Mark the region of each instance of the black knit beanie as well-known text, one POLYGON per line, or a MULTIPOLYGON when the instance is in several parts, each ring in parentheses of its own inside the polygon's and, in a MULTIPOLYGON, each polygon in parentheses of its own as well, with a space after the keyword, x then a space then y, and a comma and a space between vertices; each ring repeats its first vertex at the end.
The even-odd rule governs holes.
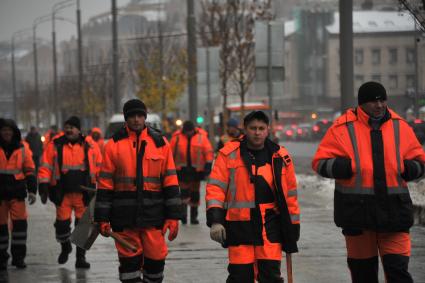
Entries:
POLYGON ((195 129, 195 127, 193 122, 188 120, 183 123, 182 130, 183 133, 189 132, 195 129))
POLYGON ((69 119, 64 122, 64 125, 70 125, 75 127, 81 131, 81 123, 79 118, 75 116, 71 116, 69 119))
POLYGON ((358 91, 358 105, 361 105, 368 102, 380 100, 387 100, 387 94, 385 89, 380 83, 371 81, 365 83, 361 85, 358 91))
POLYGON ((131 99, 124 104, 123 108, 123 112, 125 120, 130 116, 138 113, 146 117, 147 115, 147 109, 145 105, 141 100, 137 99, 131 99))

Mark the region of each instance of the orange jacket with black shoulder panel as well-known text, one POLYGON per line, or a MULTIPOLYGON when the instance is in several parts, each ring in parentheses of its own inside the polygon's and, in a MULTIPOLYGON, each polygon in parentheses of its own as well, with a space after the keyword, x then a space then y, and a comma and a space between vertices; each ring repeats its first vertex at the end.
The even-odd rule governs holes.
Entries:
MULTIPOLYGON (((204 171, 206 163, 212 163, 214 155, 213 151, 212 146, 204 130, 199 129, 201 128, 195 128, 195 134, 191 138, 191 146, 190 150, 192 166, 199 172, 204 171)), ((173 135, 170 141, 170 144, 173 151, 174 160, 176 165, 176 169, 179 170, 183 167, 187 167, 187 150, 188 140, 187 136, 183 134, 181 130, 177 130, 173 135)))
POLYGON ((85 151, 84 147, 87 146, 87 155, 89 166, 90 182, 94 185, 102 163, 102 157, 97 144, 93 142, 91 138, 83 137, 83 141, 72 144, 67 141, 66 137, 62 134, 49 143, 43 153, 38 175, 39 183, 47 183, 52 187, 56 186, 62 174, 66 173, 70 170, 80 170, 84 171, 87 170, 85 163, 85 151), (60 173, 58 157, 58 148, 62 148, 62 171, 60 173))
MULTIPOLYGON (((256 207, 254 184, 250 182, 250 177, 242 158, 241 155, 240 145, 241 141, 235 140, 227 143, 218 153, 206 188, 207 223, 209 226, 215 223, 225 224, 227 228, 234 231, 230 226, 237 223, 245 222, 250 225, 252 209, 256 207)), ((297 197, 297 187, 294 166, 286 149, 275 144, 275 151, 273 152, 271 169, 274 181, 274 191, 279 190, 283 194, 285 203, 286 204, 278 203, 279 211, 284 214, 288 214, 290 224, 300 224, 300 210, 297 197)))
POLYGON ((404 160, 414 160, 423 166, 425 162, 425 154, 412 129, 400 116, 388 108, 388 118, 379 129, 382 140, 377 142, 373 137, 368 115, 359 107, 349 110, 335 121, 322 140, 312 162, 312 166, 314 170, 325 177, 333 177, 335 173, 332 164, 338 158, 343 158, 351 160, 352 177, 335 180, 335 221, 338 226, 345 228, 353 228, 368 229, 391 232, 409 229, 413 222, 411 202, 406 182, 401 178, 404 171, 404 160), (377 154, 383 154, 385 180, 374 180, 374 162, 377 154), (379 194, 376 190, 376 186, 382 186, 386 189, 379 194), (377 199, 385 196, 385 202, 377 199), (378 146, 380 150, 373 151, 378 146))
POLYGON ((95 222, 110 222, 114 230, 118 231, 125 228, 146 227, 161 227, 166 219, 181 219, 181 200, 176 171, 169 143, 159 132, 147 126, 138 137, 133 131, 123 128, 106 144, 103 165, 99 178, 98 189, 95 210, 95 222))

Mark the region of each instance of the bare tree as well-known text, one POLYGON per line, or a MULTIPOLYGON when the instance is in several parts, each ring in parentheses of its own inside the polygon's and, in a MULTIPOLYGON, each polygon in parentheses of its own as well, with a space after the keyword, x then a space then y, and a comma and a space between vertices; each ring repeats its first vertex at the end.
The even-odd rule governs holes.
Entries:
POLYGON ((422 32, 425 32, 425 0, 399 0, 400 6, 405 9, 409 11, 413 16, 417 22, 422 32))
POLYGON ((244 106, 246 96, 255 77, 255 53, 254 30, 255 20, 260 19, 264 20, 273 18, 270 12, 271 0, 264 1, 246 0, 229 0, 225 2, 218 0, 207 1, 202 1, 202 9, 200 19, 200 35, 203 46, 220 46, 220 69, 219 73, 221 81, 221 93, 223 97, 223 121, 228 120, 227 105, 229 85, 235 86, 236 91, 240 98, 242 107, 240 115, 244 116, 244 106))
POLYGON ((235 47, 232 41, 232 27, 231 23, 232 19, 232 15, 230 11, 230 5, 224 4, 219 0, 214 0, 210 1, 202 1, 202 10, 200 18, 200 36, 203 46, 220 46, 220 63, 219 76, 221 80, 220 92, 223 98, 222 110, 224 122, 228 120, 227 106, 228 90, 228 86, 230 78, 235 69, 235 61, 233 55, 235 47))

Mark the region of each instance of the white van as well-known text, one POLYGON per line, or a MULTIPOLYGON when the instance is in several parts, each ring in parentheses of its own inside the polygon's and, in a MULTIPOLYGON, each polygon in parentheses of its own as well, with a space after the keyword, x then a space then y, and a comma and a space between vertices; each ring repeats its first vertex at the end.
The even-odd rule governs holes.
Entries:
MULTIPOLYGON (((110 119, 107 126, 105 134, 105 138, 107 139, 111 138, 114 133, 124 126, 125 122, 123 114, 114 114, 110 119)), ((147 115, 146 124, 156 129, 161 130, 161 121, 160 116, 156 113, 148 113, 147 115)))

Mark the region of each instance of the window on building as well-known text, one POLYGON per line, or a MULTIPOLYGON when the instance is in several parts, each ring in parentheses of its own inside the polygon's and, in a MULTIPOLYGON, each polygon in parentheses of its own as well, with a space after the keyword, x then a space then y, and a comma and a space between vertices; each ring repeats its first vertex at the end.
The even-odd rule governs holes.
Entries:
POLYGON ((406 63, 409 64, 413 64, 415 59, 415 55, 414 50, 413 48, 407 48, 406 51, 406 63))
POLYGON ((355 89, 358 89, 364 82, 364 76, 362 75, 355 75, 354 79, 355 77, 354 85, 355 83, 355 89))
POLYGON ((406 88, 414 88, 415 86, 415 75, 407 75, 406 78, 406 88))
POLYGON ((380 49, 372 49, 372 63, 373 65, 377 65, 381 63, 381 54, 380 49))
POLYGON ((389 64, 396 64, 398 60, 398 55, 397 48, 390 48, 389 51, 389 64))
POLYGON ((355 49, 355 63, 356 65, 360 65, 363 64, 364 56, 364 54, 363 49, 355 49))
POLYGON ((373 75, 372 74, 371 80, 377 82, 381 82, 381 75, 377 74, 373 75))
POLYGON ((390 75, 389 78, 389 87, 390 89, 394 89, 398 88, 398 79, 397 75, 390 75))

